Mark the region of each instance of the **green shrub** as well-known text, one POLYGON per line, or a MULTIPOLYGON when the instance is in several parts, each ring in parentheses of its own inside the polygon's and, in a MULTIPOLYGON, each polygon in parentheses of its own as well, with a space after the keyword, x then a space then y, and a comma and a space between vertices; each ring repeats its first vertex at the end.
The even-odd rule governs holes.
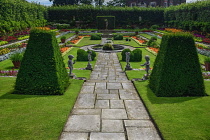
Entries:
POLYGON ((13 61, 22 61, 24 53, 25 52, 19 52, 15 53, 10 56, 10 60, 13 61))
POLYGON ((124 49, 121 53, 122 59, 122 61, 126 61, 126 52, 131 52, 131 50, 127 48, 128 49, 124 49))
POLYGON ((142 50, 138 49, 136 49, 132 51, 131 54, 130 61, 133 62, 141 62, 142 60, 142 50))
POLYGON ((122 56, 122 61, 126 61, 126 52, 131 52, 130 55, 130 62, 141 62, 142 60, 142 50, 138 49, 136 49, 132 51, 129 49, 124 49, 121 54, 122 56))
POLYGON ((91 50, 86 51, 82 49, 78 49, 77 52, 77 61, 88 61, 88 52, 91 51, 92 51, 91 56, 92 60, 94 60, 96 56, 96 52, 91 50))
POLYGON ((114 35, 114 40, 123 40, 123 35, 121 34, 116 34, 118 35, 114 35))
POLYGON ((101 40, 101 36, 99 35, 92 34, 91 36, 91 40, 101 40))
POLYGON ((192 35, 185 33, 172 33, 163 36, 161 46, 158 54, 155 61, 154 65, 153 70, 150 77, 149 86, 152 90, 157 96, 167 96, 165 97, 172 96, 202 96, 206 95, 205 92, 203 79, 197 53, 192 35))
POLYGON ((114 46, 113 48, 112 44, 106 43, 105 45, 104 43, 103 50, 114 50, 114 46))
POLYGON ((153 25, 152 24, 151 29, 155 30, 159 28, 159 26, 157 25, 153 25))
POLYGON ((152 36, 148 42, 147 41, 147 46, 152 47, 156 47, 158 45, 156 41, 157 41, 157 36, 152 36))
POLYGON ((55 36, 55 32, 53 32, 37 29, 33 29, 30 33, 30 37, 28 43, 23 59, 21 63, 21 66, 17 76, 15 88, 15 93, 19 94, 23 94, 46 95, 56 95, 56 94, 60 95, 64 93, 66 88, 69 84, 69 79, 68 74, 63 61, 63 58, 59 49, 56 37, 55 36))

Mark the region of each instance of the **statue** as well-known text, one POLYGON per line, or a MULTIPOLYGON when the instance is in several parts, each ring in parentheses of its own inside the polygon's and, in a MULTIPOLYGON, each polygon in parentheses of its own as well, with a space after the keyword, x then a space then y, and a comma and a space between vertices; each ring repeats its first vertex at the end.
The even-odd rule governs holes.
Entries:
POLYGON ((108 27, 108 20, 107 19, 103 20, 105 21, 106 28, 105 28, 107 31, 108 27))
POLYGON ((91 58, 92 52, 93 51, 89 51, 88 54, 88 62, 89 64, 91 60, 92 62, 92 56, 91 58))
POLYGON ((91 58, 92 52, 93 51, 88 50, 88 64, 86 68, 84 69, 88 70, 92 70, 92 66, 90 62, 92 61, 92 56, 91 58))
POLYGON ((132 69, 129 62, 130 60, 130 52, 126 52, 125 55, 126 53, 126 62, 127 64, 125 70, 132 70, 132 69))
POLYGON ((69 58, 68 62, 68 66, 70 70, 69 75, 70 76, 72 76, 73 66, 74 63, 75 65, 75 59, 73 63, 72 59, 75 57, 73 55, 69 55, 68 58, 69 58))
POLYGON ((149 75, 150 65, 150 58, 147 54, 145 57, 146 62, 143 64, 139 66, 145 66, 145 70, 147 74, 146 73, 142 79, 143 80, 144 80, 148 79, 149 75))

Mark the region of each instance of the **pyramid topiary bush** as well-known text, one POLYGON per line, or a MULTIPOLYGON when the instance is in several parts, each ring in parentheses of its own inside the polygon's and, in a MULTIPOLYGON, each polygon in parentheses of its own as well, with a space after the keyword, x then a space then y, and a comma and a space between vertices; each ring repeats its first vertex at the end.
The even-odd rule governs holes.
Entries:
POLYGON ((23 94, 46 95, 60 95, 64 93, 66 88, 69 84, 69 79, 67 71, 64 64, 63 60, 54 32, 47 31, 38 29, 34 29, 30 31, 30 36, 28 44, 17 76, 15 88, 15 93, 19 94, 23 94))
POLYGON ((154 65, 153 70, 150 77, 149 86, 156 95, 157 96, 171 97, 180 96, 202 96, 206 95, 200 66, 198 56, 195 45, 192 35, 185 33, 175 33, 177 34, 171 33, 173 34, 168 34, 163 36, 159 52, 156 58, 154 65))

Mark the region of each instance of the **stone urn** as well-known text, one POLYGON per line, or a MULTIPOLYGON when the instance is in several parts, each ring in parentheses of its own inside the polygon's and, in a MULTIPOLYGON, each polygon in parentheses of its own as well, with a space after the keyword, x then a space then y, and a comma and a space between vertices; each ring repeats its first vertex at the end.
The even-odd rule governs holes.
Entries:
POLYGON ((15 69, 16 67, 16 69, 20 67, 21 63, 21 61, 12 61, 12 62, 14 66, 15 69))
POLYGON ((206 71, 210 71, 210 62, 205 62, 205 67, 206 71))

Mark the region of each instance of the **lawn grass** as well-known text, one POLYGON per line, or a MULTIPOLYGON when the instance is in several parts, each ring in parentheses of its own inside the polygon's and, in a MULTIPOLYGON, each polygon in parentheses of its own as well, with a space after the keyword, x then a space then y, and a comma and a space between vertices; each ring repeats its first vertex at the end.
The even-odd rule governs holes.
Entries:
POLYGON ((12 140, 16 139, 25 140, 57 140, 61 133, 70 112, 74 104, 79 92, 83 82, 82 80, 70 80, 71 84, 66 91, 63 96, 57 96, 23 95, 11 94, 13 90, 14 83, 16 78, 14 77, 0 77, 0 109, 1 113, 0 118, 0 139, 5 140, 12 140))
MULTIPOLYGON (((210 132, 209 134, 210 126, 210 118, 209 120, 210 112, 210 107, 209 109, 210 101, 210 96, 200 97, 156 97, 154 93, 150 89, 148 86, 148 81, 140 82, 136 81, 134 83, 138 91, 140 96, 143 100, 151 115, 161 132, 164 139, 169 140, 181 140, 179 139, 188 140, 196 140, 201 139, 206 140, 210 139, 210 132)), ((205 85, 208 95, 210 95, 210 81, 205 81, 205 85)), ((131 73, 128 75, 132 75, 131 73)))
POLYGON ((130 46, 135 47, 144 47, 146 46, 141 46, 138 44, 132 39, 130 40, 132 41, 126 41, 126 37, 124 37, 123 40, 113 40, 114 45, 115 44, 118 44, 130 46))
MULTIPOLYGON (((152 36, 148 34, 144 33, 142 33, 138 34, 148 39, 150 39, 152 36)), ((161 44, 161 39, 159 38, 157 38, 157 43, 160 44, 161 44)))
POLYGON ((66 34, 57 38, 57 42, 60 43, 61 43, 61 37, 64 37, 65 35, 66 39, 67 39, 73 36, 74 35, 76 34, 74 33, 69 33, 67 34, 66 34))
MULTIPOLYGON (((206 140, 210 139, 210 132, 209 134, 210 126, 210 118, 209 120, 210 112, 210 107, 209 109, 210 101, 210 96, 200 97, 156 97, 154 93, 150 89, 148 86, 148 81, 135 81, 134 84, 140 96, 145 104, 151 115, 158 127, 164 139, 169 140, 177 140, 181 139, 185 140, 194 140, 201 139, 206 140)), ((146 74, 145 70, 137 71, 131 70, 133 71, 126 71, 127 76, 130 81, 134 78, 142 78, 144 74, 146 74)), ((210 81, 204 81, 207 94, 210 95, 210 81)), ((121 62, 121 65, 125 65, 125 62, 121 62)), ((132 61, 131 64, 135 65, 132 61)))
POLYGON ((73 46, 78 47, 86 46, 87 45, 100 44, 101 42, 101 40, 90 40, 90 37, 84 37, 77 45, 73 45, 73 46))

